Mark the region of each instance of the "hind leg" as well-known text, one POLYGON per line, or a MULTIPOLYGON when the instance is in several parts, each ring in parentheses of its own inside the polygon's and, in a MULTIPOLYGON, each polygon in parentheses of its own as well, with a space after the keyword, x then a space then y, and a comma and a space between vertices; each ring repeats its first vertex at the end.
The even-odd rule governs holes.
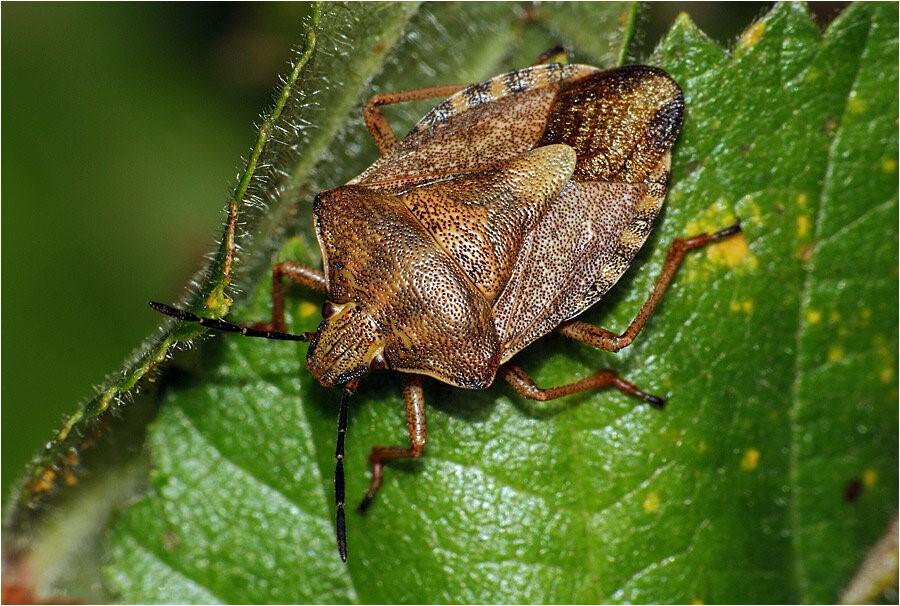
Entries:
POLYGON ((662 408, 665 403, 665 399, 644 392, 612 370, 604 369, 578 381, 560 386, 549 388, 539 388, 534 381, 522 368, 507 363, 500 369, 500 374, 513 388, 517 393, 526 398, 539 401, 547 401, 593 389, 614 388, 626 394, 639 399, 658 408, 662 408))
POLYGON ((604 350, 615 352, 631 344, 652 314, 664 295, 687 252, 740 233, 741 229, 739 223, 712 234, 702 234, 686 239, 676 239, 670 247, 661 272, 652 292, 628 328, 621 334, 577 320, 565 322, 556 330, 567 336, 604 350))

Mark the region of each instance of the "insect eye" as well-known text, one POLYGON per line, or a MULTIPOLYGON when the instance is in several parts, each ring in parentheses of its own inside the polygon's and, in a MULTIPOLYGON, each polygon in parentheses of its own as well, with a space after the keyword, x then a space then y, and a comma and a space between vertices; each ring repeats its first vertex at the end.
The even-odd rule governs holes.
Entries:
POLYGON ((382 353, 377 353, 372 359, 369 366, 371 370, 384 370, 388 369, 388 364, 382 353))
POLYGON ((335 314, 337 310, 337 306, 330 301, 326 300, 322 306, 322 317, 326 320, 335 314))

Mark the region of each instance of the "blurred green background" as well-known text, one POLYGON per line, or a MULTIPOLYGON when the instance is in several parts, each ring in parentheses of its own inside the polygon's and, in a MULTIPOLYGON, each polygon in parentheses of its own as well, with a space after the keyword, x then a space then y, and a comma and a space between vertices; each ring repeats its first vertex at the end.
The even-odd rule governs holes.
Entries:
MULTIPOLYGON (((307 6, 300 4, 2 4, 2 289, 5 293, 2 320, 2 493, 5 504, 12 481, 67 414, 152 331, 160 320, 145 304, 148 299, 175 300, 215 243, 232 183, 256 134, 252 124, 269 103, 276 73, 283 72, 307 6)), ((704 31, 726 45, 771 3, 668 3, 650 5, 637 42, 648 52, 680 11, 687 11, 704 31)), ((812 8, 823 25, 841 9, 843 4, 813 3, 812 8)))

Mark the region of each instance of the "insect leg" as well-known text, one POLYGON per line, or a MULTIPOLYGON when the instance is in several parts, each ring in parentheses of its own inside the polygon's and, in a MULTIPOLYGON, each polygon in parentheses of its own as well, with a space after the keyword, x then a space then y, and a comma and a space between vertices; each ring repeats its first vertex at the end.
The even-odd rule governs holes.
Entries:
POLYGON ((620 335, 607 329, 576 320, 565 322, 557 329, 562 334, 601 349, 616 352, 630 344, 643 327, 664 295, 684 257, 688 251, 699 248, 711 243, 741 233, 740 224, 736 224, 712 234, 703 233, 686 239, 676 239, 670 247, 661 272, 649 297, 627 329, 620 335))
POLYGON ((465 88, 467 84, 451 84, 398 92, 376 94, 369 99, 363 110, 363 115, 366 126, 383 156, 389 153, 397 143, 396 137, 386 118, 382 114, 379 108, 381 106, 438 97, 447 97, 465 88))
POLYGON ((318 271, 291 260, 274 265, 272 273, 272 319, 270 323, 263 323, 255 324, 254 327, 261 329, 268 329, 281 332, 285 331, 283 293, 283 283, 282 278, 287 277, 293 282, 297 283, 319 292, 326 293, 327 289, 324 275, 318 271))
POLYGON ((399 458, 415 458, 421 455, 426 444, 427 437, 424 394, 422 388, 421 378, 415 375, 405 376, 404 395, 409 443, 409 448, 377 446, 373 447, 369 459, 372 470, 372 475, 369 489, 359 506, 359 511, 364 512, 369 508, 382 482, 384 464, 387 460, 399 458))
POLYGON ((544 389, 537 386, 529 375, 520 367, 510 364, 506 364, 500 368, 500 374, 513 388, 517 393, 526 398, 539 401, 546 401, 592 389, 615 388, 622 392, 642 400, 647 403, 659 408, 664 407, 665 399, 644 392, 628 381, 619 376, 616 372, 610 369, 603 369, 581 380, 565 385, 544 389))

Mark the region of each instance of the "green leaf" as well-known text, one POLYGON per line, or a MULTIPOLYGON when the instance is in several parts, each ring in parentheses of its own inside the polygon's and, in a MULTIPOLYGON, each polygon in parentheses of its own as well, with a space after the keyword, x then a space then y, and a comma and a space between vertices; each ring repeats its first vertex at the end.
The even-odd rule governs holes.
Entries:
MULTIPOLYGON (((673 236, 725 226, 742 216, 747 235, 691 257, 645 335, 624 355, 606 356, 553 336, 534 346, 522 360, 544 386, 566 383, 609 363, 641 385, 671 395, 666 412, 650 411, 615 393, 588 394, 542 407, 522 402, 500 384, 485 392, 462 392, 436 383, 428 386, 430 442, 422 462, 390 468, 379 501, 367 517, 350 516, 350 562, 340 565, 334 549, 331 484, 336 396, 315 386, 303 368, 304 347, 221 339, 215 360, 194 385, 171 390, 152 433, 155 493, 128 511, 114 529, 111 583, 128 599, 192 599, 234 601, 359 601, 363 602, 832 601, 896 506, 896 336, 896 64, 896 7, 854 5, 821 39, 802 7, 784 4, 749 29, 731 54, 715 47, 682 18, 654 56, 685 88, 689 115, 675 160, 668 210, 640 265, 617 290, 614 306, 601 305, 589 319, 623 328, 647 293, 673 236), (867 486, 856 503, 844 502, 845 486, 857 477, 867 486)), ((364 493, 369 445, 403 440, 404 420, 397 385, 386 378, 366 384, 355 398, 348 444, 349 495, 364 493)), ((302 293, 295 310, 297 331, 315 327, 313 299, 302 293)), ((268 291, 262 286, 245 318, 266 317, 268 291)))
MULTIPOLYGON (((163 376, 160 412, 149 431, 150 489, 117 517, 109 535, 106 587, 121 600, 149 602, 833 602, 897 509, 897 106, 897 5, 854 4, 821 36, 801 5, 783 4, 748 29, 731 52, 719 48, 682 17, 648 61, 670 71, 686 92, 687 116, 675 154, 667 208, 646 248, 609 298, 585 314, 585 319, 621 331, 648 294, 672 238, 726 226, 741 216, 746 234, 690 256, 648 326, 633 345, 614 356, 550 335, 521 354, 519 361, 544 387, 568 383, 609 365, 645 389, 670 396, 665 411, 650 410, 613 391, 583 394, 544 404, 523 401, 501 383, 478 393, 427 382, 429 442, 422 460, 389 466, 379 498, 366 517, 348 513, 350 560, 342 565, 334 545, 332 477, 338 393, 320 388, 304 369, 305 345, 219 337, 201 343, 201 367, 163 376), (859 498, 848 499, 848 486, 861 487, 859 498)), ((560 14, 521 22, 517 5, 426 6, 409 19, 390 5, 325 6, 317 34, 327 52, 310 59, 320 78, 302 79, 315 114, 310 131, 327 130, 281 170, 291 175, 276 200, 299 200, 299 207, 272 203, 251 249, 236 268, 239 283, 252 289, 250 300, 234 308, 237 319, 258 320, 269 315, 269 255, 286 231, 299 233, 279 249, 278 258, 315 262, 308 201, 316 190, 345 182, 376 156, 354 109, 371 90, 396 90, 445 81, 472 80, 528 63, 573 22, 567 5, 550 6, 560 14), (395 40, 405 31, 383 65, 370 58, 375 39, 395 40)), ((387 375, 365 381, 352 402, 347 448, 348 496, 364 494, 370 445, 404 442, 405 423, 397 379, 387 375)), ((289 323, 294 332, 315 328, 320 300, 298 288, 289 300, 289 323)), ((622 54, 618 48, 586 49, 601 66, 622 54)), ((395 124, 409 126, 420 107, 390 114, 395 124)))

